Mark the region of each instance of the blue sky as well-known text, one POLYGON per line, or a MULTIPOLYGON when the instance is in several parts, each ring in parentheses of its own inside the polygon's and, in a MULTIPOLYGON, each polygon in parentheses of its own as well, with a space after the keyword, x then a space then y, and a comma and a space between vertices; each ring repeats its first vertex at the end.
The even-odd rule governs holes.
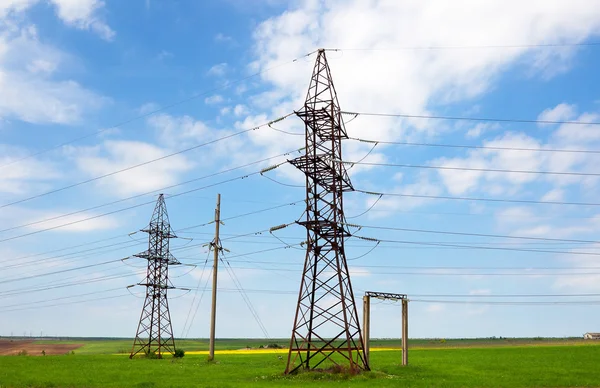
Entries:
MULTIPOLYGON (((281 155, 303 147, 303 123, 293 115, 269 127, 260 125, 287 115, 302 105, 315 56, 305 56, 320 47, 335 49, 327 53, 342 109, 352 112, 590 122, 600 122, 599 76, 600 2, 587 0, 503 1, 289 1, 217 1, 3 0, 0 6, 0 262, 3 268, 0 285, 0 335, 28 333, 67 336, 134 336, 142 301, 143 288, 125 289, 141 279, 145 263, 138 259, 118 260, 145 250, 145 235, 132 233, 148 224, 158 192, 165 192, 171 223, 182 239, 173 241, 174 255, 189 266, 170 268, 174 284, 195 290, 169 293, 175 336, 208 337, 209 291, 202 293, 210 272, 205 244, 212 238, 215 194, 222 193, 222 236, 229 263, 271 337, 288 337, 291 328, 305 251, 296 245, 306 237, 299 225, 268 233, 270 227, 294 222, 303 212, 303 176, 285 163, 262 176, 255 173, 292 157, 281 155), (259 126, 256 130, 217 140, 259 126), (166 156, 159 161, 127 169, 166 156)), ((513 149, 430 147, 380 143, 369 153, 373 144, 352 140, 344 141, 344 160, 377 163, 459 168, 468 170, 359 165, 349 169, 355 188, 368 191, 439 197, 500 199, 504 202, 389 196, 378 197, 357 192, 345 195, 347 221, 364 226, 354 235, 385 240, 372 250, 374 243, 353 236, 346 247, 358 306, 365 290, 404 293, 410 295, 410 337, 576 336, 598 329, 600 314, 591 301, 600 303, 599 241, 600 209, 594 205, 534 204, 514 201, 598 203, 599 183, 597 173, 600 139, 597 125, 441 120, 360 115, 346 124, 350 137, 379 141, 481 146, 513 149), (478 171, 472 169, 579 173, 575 175, 478 171), (569 304, 514 305, 526 302, 569 302, 569 304), (570 149, 587 152, 554 152, 538 150, 570 149)), ((224 266, 219 275, 218 337, 265 337, 224 266)), ((372 302, 372 337, 399 337, 400 305, 372 302)))

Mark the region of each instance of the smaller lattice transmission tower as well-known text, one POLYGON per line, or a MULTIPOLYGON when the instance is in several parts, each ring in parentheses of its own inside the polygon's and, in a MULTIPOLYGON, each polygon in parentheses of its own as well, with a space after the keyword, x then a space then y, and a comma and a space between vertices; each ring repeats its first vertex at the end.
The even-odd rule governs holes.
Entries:
POLYGON ((175 350, 175 345, 167 297, 167 291, 174 288, 169 279, 168 274, 169 266, 181 264, 171 254, 169 248, 169 239, 177 237, 171 228, 163 194, 160 194, 157 201, 149 226, 141 231, 148 234, 149 242, 147 250, 134 256, 147 260, 147 273, 145 279, 137 285, 146 286, 146 296, 131 353, 130 358, 138 354, 151 355, 161 358, 164 352, 174 354, 175 350))

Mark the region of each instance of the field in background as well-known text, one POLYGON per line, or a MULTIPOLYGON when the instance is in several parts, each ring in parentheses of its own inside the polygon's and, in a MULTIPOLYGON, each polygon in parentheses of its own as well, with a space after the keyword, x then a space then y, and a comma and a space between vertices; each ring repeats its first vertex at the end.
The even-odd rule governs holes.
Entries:
MULTIPOLYGON (((6 338, 0 338, 0 355, 15 354, 22 348, 27 350, 28 355, 41 355, 41 351, 46 348, 51 349, 56 346, 59 350, 64 347, 62 354, 73 351, 79 355, 126 354, 130 353, 133 339, 89 338, 73 338, 57 340, 53 339, 24 340, 12 339, 13 349, 12 353, 2 352, 3 344, 12 341, 6 338), (36 348, 33 352, 28 350, 32 345, 36 348), (24 344, 20 348, 19 344, 24 344)), ((598 342, 578 338, 492 338, 470 339, 409 339, 409 349, 480 347, 529 346, 590 345, 598 342)), ((269 345, 287 348, 290 339, 216 339, 216 350, 258 349, 269 345)), ((176 346, 190 352, 208 351, 208 339, 186 339, 184 340, 176 340, 176 346)), ((401 339, 371 339, 371 348, 401 348, 401 339)), ((50 352, 46 349, 46 354, 61 354, 60 352, 50 352)))
MULTIPOLYGON (((59 356, 0 356, 0 388, 11 387, 124 387, 147 388, 200 386, 225 387, 252 386, 322 386, 326 383, 334 386, 423 387, 549 387, 600 386, 600 342, 576 340, 550 339, 412 340, 409 358, 409 367, 400 366, 401 350, 381 350, 371 352, 371 365, 374 371, 351 377, 343 374, 303 373, 290 377, 283 375, 286 354, 249 352, 242 350, 233 354, 217 354, 215 362, 207 362, 205 355, 187 355, 182 359, 165 358, 161 360, 127 359, 132 340, 114 339, 91 340, 78 338, 67 341, 38 341, 38 344, 84 344, 72 353, 59 356)), ((273 343, 285 346, 286 340, 225 339, 217 341, 217 350, 255 348, 273 343)), ((207 349, 207 340, 184 340, 178 342, 180 347, 190 351, 207 349)), ((373 348, 389 348, 399 344, 398 340, 373 340, 373 348)))

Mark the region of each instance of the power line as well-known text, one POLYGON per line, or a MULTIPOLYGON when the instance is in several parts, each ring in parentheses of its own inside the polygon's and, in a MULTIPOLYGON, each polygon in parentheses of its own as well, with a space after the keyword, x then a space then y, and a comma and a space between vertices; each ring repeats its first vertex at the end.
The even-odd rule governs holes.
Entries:
POLYGON ((124 278, 144 274, 146 271, 139 271, 137 272, 129 272, 125 273, 106 276, 102 276, 88 279, 75 282, 54 284, 47 286, 34 288, 30 287, 27 287, 19 289, 0 292, 0 298, 3 298, 21 294, 32 293, 52 290, 55 289, 75 286, 112 280, 124 278))
MULTIPOLYGON (((135 205, 134 205, 116 210, 78 220, 31 232, 7 238, 0 240, 0 243, 37 234, 48 231, 57 229, 87 221, 103 217, 114 214, 155 203, 155 201, 150 201, 135 205)), ((170 195, 169 198, 173 198, 188 194, 189 193, 199 191, 204 189, 239 180, 245 179, 251 176, 259 174, 259 171, 247 174, 232 178, 208 185, 201 187, 170 195)))
POLYGON ((386 230, 409 232, 451 235, 499 238, 544 241, 550 241, 574 243, 579 243, 600 244, 600 241, 596 240, 566 239, 540 237, 520 236, 492 234, 476 233, 445 231, 421 229, 417 229, 394 227, 376 226, 352 224, 346 224, 347 226, 359 228, 386 230))
POLYGON ((72 295, 43 300, 41 300, 30 302, 22 302, 10 305, 6 305, 0 306, 0 309, 28 305, 36 305, 42 303, 52 302, 54 301, 67 299, 78 298, 84 296, 94 295, 97 294, 110 292, 118 290, 123 290, 123 287, 119 287, 117 288, 113 288, 108 290, 96 291, 82 294, 72 295))
POLYGON ((258 325, 261 330, 267 339, 270 338, 268 332, 261 319, 258 313, 255 309, 252 303, 241 284, 233 268, 229 263, 226 258, 222 255, 221 260, 226 265, 224 266, 231 278, 239 292, 258 325))
POLYGON ((365 194, 378 195, 413 198, 434 199, 469 201, 497 202, 500 203, 523 203, 532 204, 555 205, 591 206, 600 206, 600 203, 566 202, 568 201, 542 201, 530 200, 508 199, 483 198, 471 197, 447 196, 442 196, 401 193, 384 193, 380 192, 355 189, 354 191, 365 194))
POLYGON ((389 141, 372 140, 352 137, 348 139, 366 143, 372 143, 392 145, 420 146, 425 147, 461 148, 462 149, 483 149, 488 150, 511 151, 545 152, 566 153, 577 153, 600 154, 599 150, 568 149, 537 148, 513 147, 487 146, 453 144, 430 143, 389 141))
POLYGON ((353 161, 336 161, 344 164, 353 165, 381 166, 386 167, 418 168, 423 169, 451 170, 466 171, 489 172, 510 173, 529 174, 552 175, 583 176, 600 176, 600 173, 569 172, 549 171, 518 170, 500 169, 478 168, 444 166, 419 165, 387 163, 381 163, 353 161))
POLYGON ((121 261, 123 259, 119 259, 115 260, 112 260, 99 263, 91 264, 83 266, 65 269, 57 271, 44 273, 35 275, 4 280, 2 282, 3 284, 20 281, 47 276, 49 276, 63 273, 100 266, 110 264, 121 261))
MULTIPOLYGON (((502 270, 541 271, 549 271, 554 270, 558 271, 567 270, 600 270, 600 267, 591 267, 587 266, 583 267, 484 267, 462 266, 413 266, 391 265, 375 265, 361 264, 359 268, 381 268, 404 269, 431 270, 470 270, 474 271, 479 270, 502 270)), ((251 260, 230 260, 230 262, 237 263, 241 263, 279 265, 298 266, 302 266, 301 262, 294 263, 290 262, 259 261, 251 260)), ((571 294, 568 296, 577 296, 581 294, 571 294)), ((421 296, 431 296, 429 295, 418 295, 421 296)), ((447 297, 451 295, 443 295, 447 297)))
MULTIPOLYGON (((291 154, 298 150, 293 150, 288 152, 261 159, 253 162, 219 171, 214 173, 191 179, 186 181, 143 193, 118 200, 84 209, 64 214, 41 220, 7 228, 0 231, 0 233, 13 230, 31 226, 82 213, 108 206, 128 201, 152 194, 159 193, 166 190, 213 177, 241 169, 257 164, 291 154)), ((173 196, 166 195, 168 198, 173 196)), ((146 202, 150 204, 154 202, 146 202)))
POLYGON ((559 305, 596 305, 600 304, 600 300, 586 301, 529 301, 525 302, 515 301, 463 301, 441 300, 430 300, 410 299, 411 302, 431 303, 442 304, 470 304, 489 305, 493 305, 534 306, 559 305))
POLYGON ((294 114, 293 112, 288 114, 281 117, 281 118, 264 123, 255 127, 243 130, 206 142, 174 152, 170 154, 131 166, 102 175, 59 188, 16 201, 11 202, 0 206, 0 209, 17 204, 23 203, 31 200, 79 186, 105 178, 162 160, 209 145, 253 131, 265 126, 274 121, 280 121, 294 114))
POLYGON ((565 121, 542 120, 532 119, 523 119, 501 118, 471 117, 449 116, 427 115, 405 114, 359 112, 343 111, 341 113, 346 115, 359 116, 389 117, 406 118, 430 119, 441 120, 464 121, 498 122, 523 123, 545 124, 556 125, 568 124, 577 125, 600 125, 600 122, 565 121))
POLYGON ((196 94, 178 101, 163 106, 146 113, 134 117, 113 125, 101 129, 85 135, 42 150, 28 155, 24 157, 14 160, 0 166, 2 168, 31 158, 76 142, 102 133, 106 131, 116 129, 132 122, 155 115, 161 112, 209 94, 219 90, 224 89, 252 78, 264 73, 275 69, 298 61, 298 60, 312 55, 315 51, 312 52, 289 61, 275 65, 252 74, 232 81, 228 81, 224 84, 196 94))
POLYGON ((600 294, 596 293, 587 293, 585 294, 490 294, 486 295, 480 294, 410 294, 411 297, 440 297, 447 298, 445 297, 460 298, 497 298, 501 297, 506 298, 526 298, 539 297, 543 298, 552 297, 596 297, 600 296, 600 294))
MULTIPOLYGON (((584 276, 595 276, 600 275, 600 272, 593 273, 589 272, 575 273, 563 273, 559 274, 549 273, 497 273, 493 272, 489 273, 465 272, 461 273, 455 272, 451 273, 433 272, 393 272, 388 271, 384 272, 370 272, 370 274, 385 275, 395 275, 418 276, 481 276, 492 277, 496 276, 500 277, 505 276, 527 277, 534 276, 538 277, 547 276, 575 276, 579 277, 584 276)), ((236 266, 237 269, 250 269, 262 271, 275 271, 298 272, 298 270, 294 269, 267 268, 247 267, 236 266)))
POLYGON ((2 312, 11 312, 25 310, 34 309, 38 309, 52 307, 68 305, 84 303, 87 303, 95 301, 111 299, 119 298, 127 296, 130 296, 129 292, 128 294, 125 294, 113 296, 89 299, 79 301, 69 302, 58 303, 54 304, 38 306, 29 307, 17 308, 6 310, 2 310, 2 312))
MULTIPOLYGON (((524 252, 541 253, 560 254, 573 255, 596 256, 600 256, 600 253, 592 252, 568 251, 562 251, 539 249, 512 248, 508 247, 497 247, 465 245, 460 244, 440 243, 417 242, 413 241, 403 240, 375 239, 368 236, 367 240, 372 241, 379 241, 385 243, 392 243, 416 245, 423 245, 440 247, 445 248, 460 248, 476 250, 492 250, 511 251, 524 252)), ((355 237, 364 239, 364 237, 358 236, 355 237)))
MULTIPOLYGON (((135 241, 132 245, 132 241, 125 241, 117 243, 105 245, 98 247, 82 250, 53 256, 41 259, 38 259, 24 262, 17 259, 8 259, 5 261, 14 261, 17 263, 15 264, 1 266, 3 270, 8 270, 42 262, 55 261, 58 259, 89 252, 93 252, 98 250, 102 250, 102 251, 90 254, 83 256, 79 256, 78 259, 82 258, 86 258, 94 255, 117 251, 123 249, 128 248, 142 244, 135 241), (116 249, 110 249, 105 251, 102 249, 116 247, 119 246, 121 247, 116 249)), ((40 254, 36 254, 35 256, 44 255, 44 253, 40 254)))
POLYGON ((561 43, 539 44, 527 44, 505 45, 469 45, 447 46, 409 46, 380 48, 327 48, 326 51, 400 51, 411 50, 423 50, 427 51, 432 50, 460 50, 483 49, 503 49, 526 48, 550 48, 573 47, 595 47, 600 46, 600 42, 573 42, 571 43, 561 43))

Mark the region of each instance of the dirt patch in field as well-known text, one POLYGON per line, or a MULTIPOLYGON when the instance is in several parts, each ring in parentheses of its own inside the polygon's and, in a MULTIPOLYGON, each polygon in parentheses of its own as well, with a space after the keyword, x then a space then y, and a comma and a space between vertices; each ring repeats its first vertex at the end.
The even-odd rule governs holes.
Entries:
POLYGON ((66 354, 84 345, 82 344, 61 344, 37 342, 26 340, 0 340, 0 355, 20 355, 18 354, 35 356, 50 355, 59 355, 66 354))

